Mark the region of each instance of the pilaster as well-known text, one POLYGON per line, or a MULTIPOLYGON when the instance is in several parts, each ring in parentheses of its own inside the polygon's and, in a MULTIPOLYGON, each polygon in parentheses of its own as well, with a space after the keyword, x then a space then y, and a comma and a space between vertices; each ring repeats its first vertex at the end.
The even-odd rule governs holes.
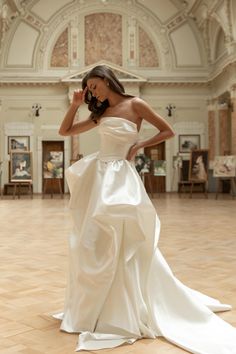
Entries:
POLYGON ((213 104, 209 104, 208 107, 208 141, 209 157, 209 161, 213 161, 215 157, 216 151, 216 130, 217 126, 216 121, 216 116, 215 105, 213 104))
POLYGON ((219 112, 219 151, 220 155, 224 155, 229 154, 230 150, 230 143, 228 137, 229 127, 228 116, 228 112, 229 108, 227 103, 222 103, 224 104, 219 104, 218 108, 219 112))
POLYGON ((231 137, 231 154, 236 155, 236 85, 234 85, 231 90, 231 133, 230 131, 231 137))

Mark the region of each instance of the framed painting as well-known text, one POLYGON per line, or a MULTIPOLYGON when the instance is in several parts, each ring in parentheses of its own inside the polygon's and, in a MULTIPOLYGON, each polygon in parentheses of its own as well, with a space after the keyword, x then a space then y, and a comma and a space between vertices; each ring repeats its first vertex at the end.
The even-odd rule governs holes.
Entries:
POLYGON ((13 151, 29 151, 30 149, 30 137, 28 136, 8 136, 8 154, 12 153, 10 152, 13 151))
POLYGON ((151 168, 151 159, 145 155, 144 154, 140 154, 135 157, 135 165, 136 169, 139 174, 144 173, 149 173, 151 168))
POLYGON ((174 169, 178 169, 182 168, 183 161, 183 157, 177 154, 178 155, 175 155, 173 156, 173 160, 172 164, 174 169))
POLYGON ((236 156, 232 155, 229 155, 225 156, 216 156, 213 163, 213 176, 216 177, 220 177, 224 178, 231 177, 235 177, 236 175, 236 156))
POLYGON ((200 135, 194 134, 196 135, 179 135, 179 152, 182 153, 189 153, 193 150, 198 149, 200 149, 200 135))
POLYGON ((192 150, 191 153, 190 157, 189 174, 189 179, 190 181, 201 182, 207 181, 208 177, 208 150, 206 149, 201 149, 197 150, 192 150))
POLYGON ((166 161, 164 160, 156 160, 155 162, 154 160, 153 171, 154 176, 166 176, 166 161))
POLYGON ((43 177, 44 179, 57 178, 63 178, 64 160, 63 155, 63 151, 51 151, 46 154, 46 155, 43 162, 43 177))
POLYGON ((32 182, 32 153, 28 151, 23 152, 19 151, 11 151, 10 158, 10 182, 32 182))

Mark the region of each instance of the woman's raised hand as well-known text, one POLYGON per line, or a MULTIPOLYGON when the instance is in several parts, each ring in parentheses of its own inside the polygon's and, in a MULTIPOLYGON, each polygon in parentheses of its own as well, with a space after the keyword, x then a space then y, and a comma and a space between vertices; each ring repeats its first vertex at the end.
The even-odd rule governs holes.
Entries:
POLYGON ((85 96, 85 95, 88 89, 87 90, 87 86, 84 90, 75 90, 73 94, 72 104, 77 105, 75 106, 79 106, 84 102, 85 96))

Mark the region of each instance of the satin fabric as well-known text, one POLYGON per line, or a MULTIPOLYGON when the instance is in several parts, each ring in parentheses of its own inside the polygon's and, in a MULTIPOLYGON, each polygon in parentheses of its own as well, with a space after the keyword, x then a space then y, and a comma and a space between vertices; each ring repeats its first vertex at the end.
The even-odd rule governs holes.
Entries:
POLYGON ((78 161, 67 169, 66 175, 71 195, 69 205, 74 227, 70 237, 70 269, 66 293, 64 313, 56 316, 62 320, 61 329, 67 332, 80 332, 76 350, 92 350, 115 347, 124 343, 132 343, 139 338, 153 338, 161 336, 192 353, 201 354, 236 354, 236 329, 215 315, 213 311, 229 310, 231 306, 222 304, 218 301, 189 288, 176 279, 157 247, 160 229, 160 221, 137 172, 134 165, 125 159, 129 148, 139 139, 136 124, 120 117, 107 117, 100 120, 99 130, 101 141, 100 151, 78 161))

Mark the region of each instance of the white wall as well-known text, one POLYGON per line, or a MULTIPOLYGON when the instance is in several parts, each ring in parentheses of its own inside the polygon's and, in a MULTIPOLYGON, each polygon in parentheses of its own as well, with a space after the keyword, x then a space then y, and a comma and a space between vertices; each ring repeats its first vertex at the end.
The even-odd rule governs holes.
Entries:
POLYGON ((0 161, 3 161, 3 179, 2 183, 8 183, 8 163, 9 159, 8 148, 8 136, 30 136, 30 149, 33 154, 33 180, 35 192, 41 192, 41 186, 42 152, 41 150, 42 140, 65 140, 69 158, 70 154, 70 145, 64 137, 59 136, 58 131, 61 122, 68 105, 67 87, 41 87, 26 85, 21 86, 9 87, 4 89, 0 88, 0 95, 2 103, 0 113, 0 161), (42 106, 39 117, 33 117, 32 107, 36 102, 42 106))

